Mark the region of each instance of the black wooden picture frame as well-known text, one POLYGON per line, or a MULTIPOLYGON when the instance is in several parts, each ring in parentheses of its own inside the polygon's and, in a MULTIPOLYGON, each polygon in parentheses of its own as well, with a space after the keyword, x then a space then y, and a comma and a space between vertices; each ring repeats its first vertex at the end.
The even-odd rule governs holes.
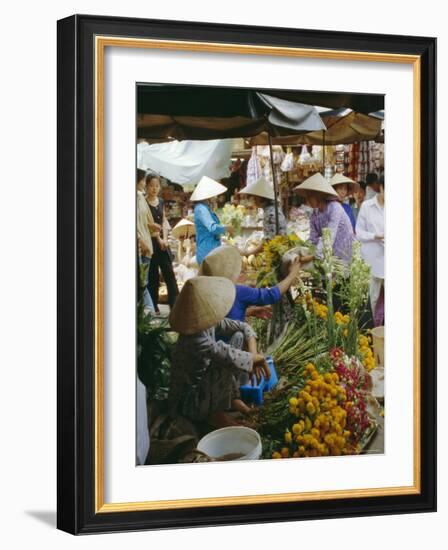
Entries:
POLYGON ((251 523, 408 513, 435 511, 436 507, 436 40, 432 38, 264 27, 76 15, 58 22, 58 272, 58 429, 58 500, 57 527, 72 534, 251 523), (420 216, 421 220, 420 293, 421 312, 420 317, 420 481, 418 494, 396 495, 290 502, 279 502, 133 511, 97 512, 95 504, 96 477, 95 462, 95 202, 95 72, 94 42, 97 35, 135 38, 283 47, 353 52, 370 52, 417 56, 420 61, 420 216))

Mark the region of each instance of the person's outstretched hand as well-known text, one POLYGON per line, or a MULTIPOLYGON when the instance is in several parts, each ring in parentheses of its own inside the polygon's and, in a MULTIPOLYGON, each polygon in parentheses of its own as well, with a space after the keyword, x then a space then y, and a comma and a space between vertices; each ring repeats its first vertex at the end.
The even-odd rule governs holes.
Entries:
POLYGON ((259 383, 262 375, 266 380, 270 380, 270 370, 265 358, 264 355, 256 353, 258 354, 254 354, 252 371, 249 374, 256 377, 257 383, 259 383))
POLYGON ((301 258, 298 256, 292 260, 290 265, 289 268, 289 272, 291 275, 298 276, 299 273, 301 268, 301 258))

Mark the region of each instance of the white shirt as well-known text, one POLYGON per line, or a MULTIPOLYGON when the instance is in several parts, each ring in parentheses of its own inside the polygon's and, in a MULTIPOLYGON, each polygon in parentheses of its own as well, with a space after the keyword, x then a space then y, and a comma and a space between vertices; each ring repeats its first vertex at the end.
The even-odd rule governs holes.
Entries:
POLYGON ((384 207, 379 204, 376 195, 371 199, 367 200, 362 203, 357 219, 356 228, 356 235, 361 244, 361 254, 363 258, 371 267, 373 277, 384 278, 384 240, 375 239, 375 235, 384 235, 384 207))

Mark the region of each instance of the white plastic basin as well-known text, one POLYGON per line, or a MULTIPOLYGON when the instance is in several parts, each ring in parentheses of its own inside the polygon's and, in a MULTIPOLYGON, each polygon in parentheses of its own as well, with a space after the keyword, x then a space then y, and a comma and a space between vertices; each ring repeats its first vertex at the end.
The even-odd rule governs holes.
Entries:
POLYGON ((212 458, 224 460, 256 460, 260 458, 262 451, 261 439, 258 433, 254 430, 250 428, 242 426, 232 426, 212 431, 201 439, 197 446, 198 449, 212 458))

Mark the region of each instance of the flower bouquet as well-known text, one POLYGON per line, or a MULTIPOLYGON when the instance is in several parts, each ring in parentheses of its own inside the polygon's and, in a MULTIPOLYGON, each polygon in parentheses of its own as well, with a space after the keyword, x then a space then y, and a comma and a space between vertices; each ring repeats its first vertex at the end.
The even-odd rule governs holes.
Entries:
POLYGON ((307 363, 301 370, 300 384, 281 400, 266 404, 259 416, 259 428, 264 444, 264 456, 274 458, 292 458, 360 454, 376 429, 376 421, 368 412, 368 401, 370 397, 371 380, 367 372, 357 358, 350 358, 338 347, 327 353, 320 355, 317 361, 307 363))
POLYGON ((220 220, 223 225, 230 225, 233 227, 234 235, 236 236, 241 234, 241 226, 244 218, 246 214, 246 208, 242 205, 235 206, 230 204, 225 204, 223 208, 218 211, 218 216, 220 220))

